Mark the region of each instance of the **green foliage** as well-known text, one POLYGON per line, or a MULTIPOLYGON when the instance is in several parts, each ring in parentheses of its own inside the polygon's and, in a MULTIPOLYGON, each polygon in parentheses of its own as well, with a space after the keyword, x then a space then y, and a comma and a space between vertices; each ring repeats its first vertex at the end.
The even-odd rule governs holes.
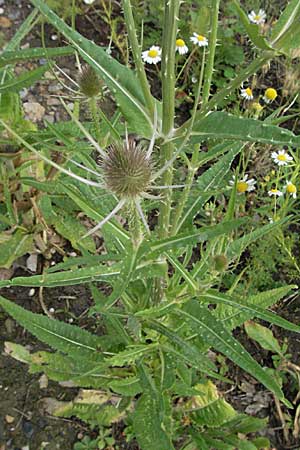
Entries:
MULTIPOLYGON (((95 305, 89 311, 93 332, 85 330, 79 317, 77 326, 34 313, 2 297, 0 303, 2 309, 52 350, 31 352, 25 347, 7 342, 6 352, 29 366, 30 373, 45 373, 49 378, 81 389, 75 399, 65 402, 49 401, 50 414, 68 418, 76 416, 98 430, 99 436, 93 440, 86 437, 75 445, 74 450, 103 448, 114 443, 109 425, 123 421, 142 450, 203 449, 256 449, 270 446, 267 439, 246 436, 266 426, 266 421, 238 414, 212 381, 230 383, 218 362, 229 360, 265 386, 286 407, 292 406, 285 397, 282 367, 287 368, 286 348, 278 342, 270 330, 253 321, 257 318, 297 334, 300 328, 267 309, 298 287, 294 284, 276 287, 264 274, 253 281, 263 254, 270 251, 274 258, 266 267, 274 273, 284 255, 291 255, 294 243, 284 239, 288 224, 294 218, 295 210, 287 191, 282 199, 276 199, 272 223, 265 224, 271 201, 258 197, 265 205, 251 209, 253 195, 244 176, 251 164, 260 165, 253 156, 256 143, 260 149, 285 146, 293 156, 294 169, 287 174, 293 182, 299 174, 299 136, 280 125, 282 118, 272 114, 263 121, 248 114, 237 104, 228 111, 216 110, 235 97, 236 91, 268 62, 281 53, 294 57, 295 47, 288 42, 294 37, 298 43, 299 7, 292 1, 269 34, 263 36, 259 27, 249 23, 247 15, 237 0, 230 7, 235 16, 234 29, 219 30, 218 38, 222 41, 219 50, 209 32, 218 28, 218 8, 209 1, 199 2, 189 10, 184 4, 181 10, 182 37, 188 41, 191 30, 207 35, 209 43, 208 60, 202 48, 196 46, 190 55, 198 80, 189 99, 194 105, 189 118, 175 115, 176 70, 179 83, 186 77, 182 55, 174 57, 179 1, 126 2, 140 20, 142 10, 150 12, 144 28, 155 30, 145 38, 145 45, 162 31, 162 97, 152 97, 140 54, 140 26, 127 13, 126 24, 136 70, 120 62, 63 21, 72 2, 31 0, 39 12, 69 43, 71 47, 18 49, 26 33, 24 25, 0 57, 1 74, 0 95, 1 158, 0 189, 1 246, 0 267, 10 268, 15 259, 27 253, 41 253, 49 259, 52 235, 65 238, 78 255, 70 257, 60 248, 64 260, 40 273, 0 281, 0 287, 21 286, 52 288, 86 283, 90 288, 95 305), (35 83, 51 66, 43 66, 16 77, 11 66, 22 61, 75 54, 92 68, 105 84, 116 102, 111 120, 104 112, 96 91, 92 92, 92 102, 77 91, 73 112, 66 106, 70 119, 64 123, 46 124, 42 130, 24 120, 18 91, 35 83), (232 331, 245 323, 246 333, 266 350, 277 353, 274 363, 277 368, 267 370, 244 348, 232 331), (234 77, 235 66, 244 64, 245 52, 235 41, 235 32, 247 34, 259 55, 234 77), (147 181, 139 186, 144 177, 137 158, 142 147, 147 165, 147 181), (118 153, 118 172, 104 168, 115 163, 114 148, 125 149, 118 153), (136 188, 128 194, 119 182, 123 175, 125 181, 136 188), (81 113, 89 107, 92 121, 81 121, 81 113), (27 208, 24 213, 15 206, 25 200, 27 208), (213 79, 214 68, 223 73, 221 79, 213 79), (234 182, 228 183, 231 169, 237 174, 234 182), (212 362, 209 349, 221 353, 212 362), (273 237, 277 244, 276 250, 269 245, 273 237), (89 221, 97 222, 89 232, 89 221), (185 25, 183 13, 191 19, 185 25)), ((125 61, 123 48, 113 28, 111 34, 125 61)), ((31 28, 38 16, 35 12, 25 23, 31 28)), ((294 256, 291 263, 296 271, 300 268, 294 256)), ((286 175, 278 170, 276 183, 286 175)), ((106 23, 113 24, 106 10, 106 23)))

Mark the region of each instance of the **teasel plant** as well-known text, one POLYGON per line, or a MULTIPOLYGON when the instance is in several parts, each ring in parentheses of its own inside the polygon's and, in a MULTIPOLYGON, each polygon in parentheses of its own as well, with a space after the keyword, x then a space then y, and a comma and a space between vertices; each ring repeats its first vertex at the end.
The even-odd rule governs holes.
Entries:
MULTIPOLYGON (((176 87, 175 52, 181 1, 165 0, 161 56, 159 46, 152 47, 157 61, 161 57, 162 99, 155 98, 151 92, 130 0, 122 1, 134 69, 123 65, 99 46, 84 37, 58 17, 42 0, 31 0, 39 14, 61 33, 70 45, 63 51, 75 54, 88 65, 78 82, 78 90, 85 95, 93 123, 82 122, 78 114, 60 99, 71 119, 65 123, 47 124, 45 129, 22 133, 8 121, 0 119, 4 137, 29 152, 45 164, 42 178, 26 177, 23 182, 40 191, 38 206, 46 221, 57 217, 57 205, 65 206, 67 214, 80 214, 92 219, 95 225, 74 237, 81 256, 67 258, 39 275, 0 281, 0 287, 19 286, 45 288, 85 284, 90 288, 94 302, 88 313, 105 328, 105 335, 100 335, 61 321, 31 312, 1 296, 0 306, 32 334, 55 350, 32 353, 25 347, 7 341, 5 350, 15 358, 29 365, 31 373, 44 372, 51 379, 81 388, 78 396, 69 402, 51 403, 53 415, 65 417, 77 416, 95 428, 122 421, 143 450, 185 450, 217 448, 261 448, 269 446, 268 439, 246 436, 265 427, 265 421, 238 413, 218 390, 217 383, 233 383, 219 372, 209 350, 219 352, 270 390, 282 408, 293 408, 272 373, 262 368, 231 332, 248 320, 258 318, 296 333, 300 333, 300 328, 267 309, 297 288, 289 285, 256 294, 240 295, 238 274, 228 290, 222 288, 223 273, 235 270, 247 246, 289 222, 289 216, 267 224, 240 217, 237 205, 237 172, 232 187, 227 186, 233 161, 244 153, 247 143, 298 148, 300 137, 268 121, 235 116, 217 109, 218 104, 269 61, 281 55, 292 58, 291 46, 300 33, 297 21, 300 16, 299 2, 292 0, 274 26, 269 40, 260 34, 259 28, 247 22, 247 16, 238 1, 234 2, 236 12, 257 52, 255 59, 221 90, 211 95, 220 1, 211 1, 209 35, 204 37, 199 29, 193 36, 201 64, 191 117, 179 127, 176 122, 175 99, 176 87), (206 203, 227 191, 228 199, 222 220, 212 224, 202 224, 206 203), (115 100, 116 111, 110 122, 102 116, 97 96, 100 79, 115 100), (87 244, 97 234, 103 238, 105 252, 91 251, 87 244), (62 163, 52 159, 53 151, 62 153, 62 163), (55 171, 56 179, 47 180, 48 167, 55 171), (197 45, 197 35, 205 45, 197 45), (126 221, 117 220, 122 213, 126 221), (202 151, 204 143, 209 151, 202 151)), ((21 50, 14 55, 3 52, 0 61, 11 65, 25 57, 21 50)), ((59 54, 44 48, 25 53, 27 58, 46 53, 48 57, 59 54)))

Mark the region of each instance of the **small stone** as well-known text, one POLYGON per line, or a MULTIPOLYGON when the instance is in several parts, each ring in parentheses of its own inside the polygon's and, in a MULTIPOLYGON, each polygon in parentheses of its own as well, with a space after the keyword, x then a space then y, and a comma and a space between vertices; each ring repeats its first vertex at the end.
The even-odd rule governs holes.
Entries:
POLYGON ((0 17, 0 28, 2 28, 6 29, 10 28, 12 24, 11 20, 6 17, 2 16, 4 17, 0 17))
POLYGON ((13 423, 15 421, 15 417, 14 417, 10 415, 6 415, 5 418, 6 422, 9 424, 13 423))
POLYGON ((43 106, 36 102, 27 102, 23 104, 24 112, 25 110, 26 119, 31 120, 29 121, 36 122, 41 121, 45 114, 45 109, 43 106))
POLYGON ((12 320, 13 319, 7 318, 4 323, 4 325, 6 329, 8 335, 12 335, 14 333, 16 326, 15 322, 12 320))
POLYGON ((28 296, 30 297, 34 296, 35 292, 35 289, 33 288, 32 287, 29 291, 28 296))
POLYGON ((48 386, 48 378, 44 373, 39 379, 39 383, 40 389, 46 389, 48 386))
POLYGON ((28 270, 29 269, 31 272, 35 272, 37 271, 38 255, 36 254, 32 254, 27 258, 26 262, 26 266, 28 270))

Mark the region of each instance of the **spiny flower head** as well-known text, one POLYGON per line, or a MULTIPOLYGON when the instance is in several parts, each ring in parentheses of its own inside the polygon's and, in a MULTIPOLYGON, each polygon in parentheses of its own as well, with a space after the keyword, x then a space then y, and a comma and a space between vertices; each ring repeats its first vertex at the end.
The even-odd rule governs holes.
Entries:
POLYGON ((194 44, 199 46, 200 47, 204 47, 208 46, 208 41, 206 37, 195 32, 194 32, 192 37, 190 37, 190 39, 194 44))
POLYGON ((179 39, 176 40, 176 45, 175 50, 181 55, 186 54, 188 52, 188 48, 184 40, 179 38, 179 39))
POLYGON ((277 93, 276 89, 272 88, 267 88, 265 91, 263 98, 263 100, 267 103, 273 102, 276 98, 278 94, 277 93))
POLYGON ((213 259, 214 269, 219 272, 222 272, 226 270, 228 266, 228 262, 227 257, 223 254, 218 254, 220 255, 215 255, 213 259))
POLYGON ((264 10, 262 9, 260 9, 258 13, 254 13, 256 12, 252 10, 251 13, 248 14, 248 17, 250 21, 251 22, 259 25, 264 23, 266 18, 266 14, 264 10))
POLYGON ((282 166, 286 165, 294 159, 284 150, 280 150, 280 151, 271 153, 271 157, 277 165, 282 166))
POLYGON ((82 71, 79 76, 78 81, 81 92, 87 97, 90 98, 95 97, 102 92, 103 84, 103 83, 99 78, 97 74, 94 69, 90 66, 86 66, 82 71))
POLYGON ((153 166, 151 160, 147 156, 145 149, 140 145, 136 145, 135 141, 131 139, 124 143, 118 143, 111 145, 106 157, 102 163, 104 180, 107 188, 117 196, 121 198, 136 198, 142 196, 146 191, 150 185, 153 166))
POLYGON ((150 64, 156 64, 161 61, 161 48, 158 46, 153 45, 153 46, 150 47, 150 49, 142 52, 142 60, 150 64))
POLYGON ((247 100, 253 100, 253 92, 251 88, 249 87, 247 88, 242 88, 241 91, 241 97, 245 98, 247 100))

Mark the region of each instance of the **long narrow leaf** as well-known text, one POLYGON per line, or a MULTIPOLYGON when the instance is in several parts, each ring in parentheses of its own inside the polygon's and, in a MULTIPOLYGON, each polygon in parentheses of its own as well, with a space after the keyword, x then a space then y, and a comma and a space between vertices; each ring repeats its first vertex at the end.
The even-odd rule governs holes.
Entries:
POLYGON ((217 350, 221 352, 231 360, 258 380, 274 393, 280 399, 289 405, 284 396, 279 386, 276 382, 251 356, 244 348, 231 334, 224 326, 221 321, 217 320, 208 309, 207 307, 201 306, 196 300, 192 300, 185 304, 183 308, 178 310, 178 314, 185 319, 194 330, 197 333, 207 342, 217 350))
MULTIPOLYGON (((272 324, 279 326, 284 329, 298 333, 300 333, 300 327, 284 319, 272 312, 266 311, 262 308, 256 305, 249 304, 248 302, 240 302, 222 293, 222 294, 215 290, 210 289, 203 295, 199 296, 199 300, 203 300, 209 303, 224 304, 238 309, 244 312, 250 313, 253 316, 255 316, 272 324)), ((295 285, 290 287, 290 289, 297 288, 295 285)))
POLYGON ((35 314, 27 310, 0 296, 0 306, 17 321, 21 325, 40 340, 57 350, 78 357, 86 357, 95 360, 102 361, 103 357, 100 352, 101 348, 101 338, 90 334, 76 326, 67 324, 47 317, 39 314, 35 314))

